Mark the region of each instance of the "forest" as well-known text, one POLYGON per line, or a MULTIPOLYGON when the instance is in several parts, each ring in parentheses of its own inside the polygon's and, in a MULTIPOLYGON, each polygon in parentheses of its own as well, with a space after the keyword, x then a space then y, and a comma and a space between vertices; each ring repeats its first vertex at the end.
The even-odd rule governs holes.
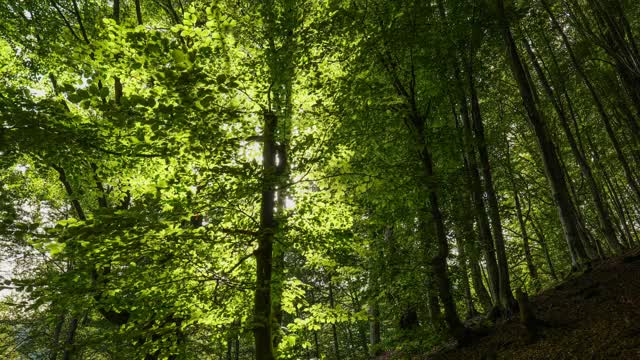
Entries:
POLYGON ((619 0, 0 0, 0 357, 4 359, 167 359, 264 360, 435 359, 448 351, 448 359, 640 359, 640 289, 640 251, 640 1, 619 0), (574 326, 553 322, 569 310, 549 305, 543 314, 539 305, 560 293, 572 296, 578 307, 616 290, 615 303, 626 307, 598 323, 619 316, 621 325, 603 329, 573 348, 594 356, 571 356, 568 344, 521 358, 492 350, 474 357, 460 352, 476 350, 488 335, 507 325, 526 335, 521 347, 549 341, 574 326), (636 341, 617 355, 604 355, 592 345, 608 337, 636 341))

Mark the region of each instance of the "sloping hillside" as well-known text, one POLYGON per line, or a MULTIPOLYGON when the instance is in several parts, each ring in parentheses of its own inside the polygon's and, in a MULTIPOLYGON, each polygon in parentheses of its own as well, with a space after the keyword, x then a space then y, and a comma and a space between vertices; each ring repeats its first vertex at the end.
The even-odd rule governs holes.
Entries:
POLYGON ((511 359, 515 360, 552 359, 557 360, 568 359, 640 359, 640 250, 634 250, 622 256, 595 263, 591 271, 570 279, 555 287, 544 291, 530 299, 536 318, 541 320, 539 339, 528 344, 526 331, 517 318, 498 326, 490 335, 477 339, 471 346, 426 357, 430 360, 477 359, 511 359))

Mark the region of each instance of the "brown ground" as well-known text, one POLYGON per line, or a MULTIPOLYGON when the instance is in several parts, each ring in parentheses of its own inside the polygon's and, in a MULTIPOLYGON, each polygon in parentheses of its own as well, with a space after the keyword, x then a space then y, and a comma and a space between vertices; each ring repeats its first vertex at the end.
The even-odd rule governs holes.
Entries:
POLYGON ((544 359, 562 360, 629 359, 640 360, 640 248, 627 253, 623 256, 609 259, 594 264, 591 271, 566 281, 555 287, 544 291, 530 299, 536 317, 546 323, 540 327, 540 338, 528 345, 525 329, 516 318, 498 326, 488 336, 477 338, 472 345, 463 348, 423 357, 428 360, 487 359, 523 360, 544 359))

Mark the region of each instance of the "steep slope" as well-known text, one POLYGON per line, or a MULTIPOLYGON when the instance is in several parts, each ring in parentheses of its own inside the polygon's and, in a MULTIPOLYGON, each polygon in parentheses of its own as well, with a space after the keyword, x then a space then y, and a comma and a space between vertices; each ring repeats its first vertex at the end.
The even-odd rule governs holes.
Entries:
POLYGON ((510 359, 516 360, 551 359, 558 360, 581 359, 640 359, 640 250, 636 249, 621 256, 594 263, 592 270, 569 279, 555 287, 544 291, 530 299, 536 319, 540 319, 539 338, 532 343, 528 341, 526 330, 517 319, 510 320, 494 329, 487 337, 478 338, 471 346, 425 357, 430 360, 477 359, 510 359))

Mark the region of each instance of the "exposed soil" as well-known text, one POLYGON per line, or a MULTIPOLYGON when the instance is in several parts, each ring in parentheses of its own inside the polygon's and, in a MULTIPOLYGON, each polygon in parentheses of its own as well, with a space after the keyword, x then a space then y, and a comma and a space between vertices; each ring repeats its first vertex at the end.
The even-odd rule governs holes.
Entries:
POLYGON ((548 289, 529 299, 536 318, 543 322, 539 327, 538 338, 530 343, 525 329, 517 317, 496 327, 486 336, 476 338, 471 345, 462 348, 430 355, 422 358, 427 360, 482 359, 528 360, 539 359, 568 360, 603 359, 629 359, 640 360, 640 248, 621 256, 594 263, 591 271, 569 279, 553 288, 548 289))

